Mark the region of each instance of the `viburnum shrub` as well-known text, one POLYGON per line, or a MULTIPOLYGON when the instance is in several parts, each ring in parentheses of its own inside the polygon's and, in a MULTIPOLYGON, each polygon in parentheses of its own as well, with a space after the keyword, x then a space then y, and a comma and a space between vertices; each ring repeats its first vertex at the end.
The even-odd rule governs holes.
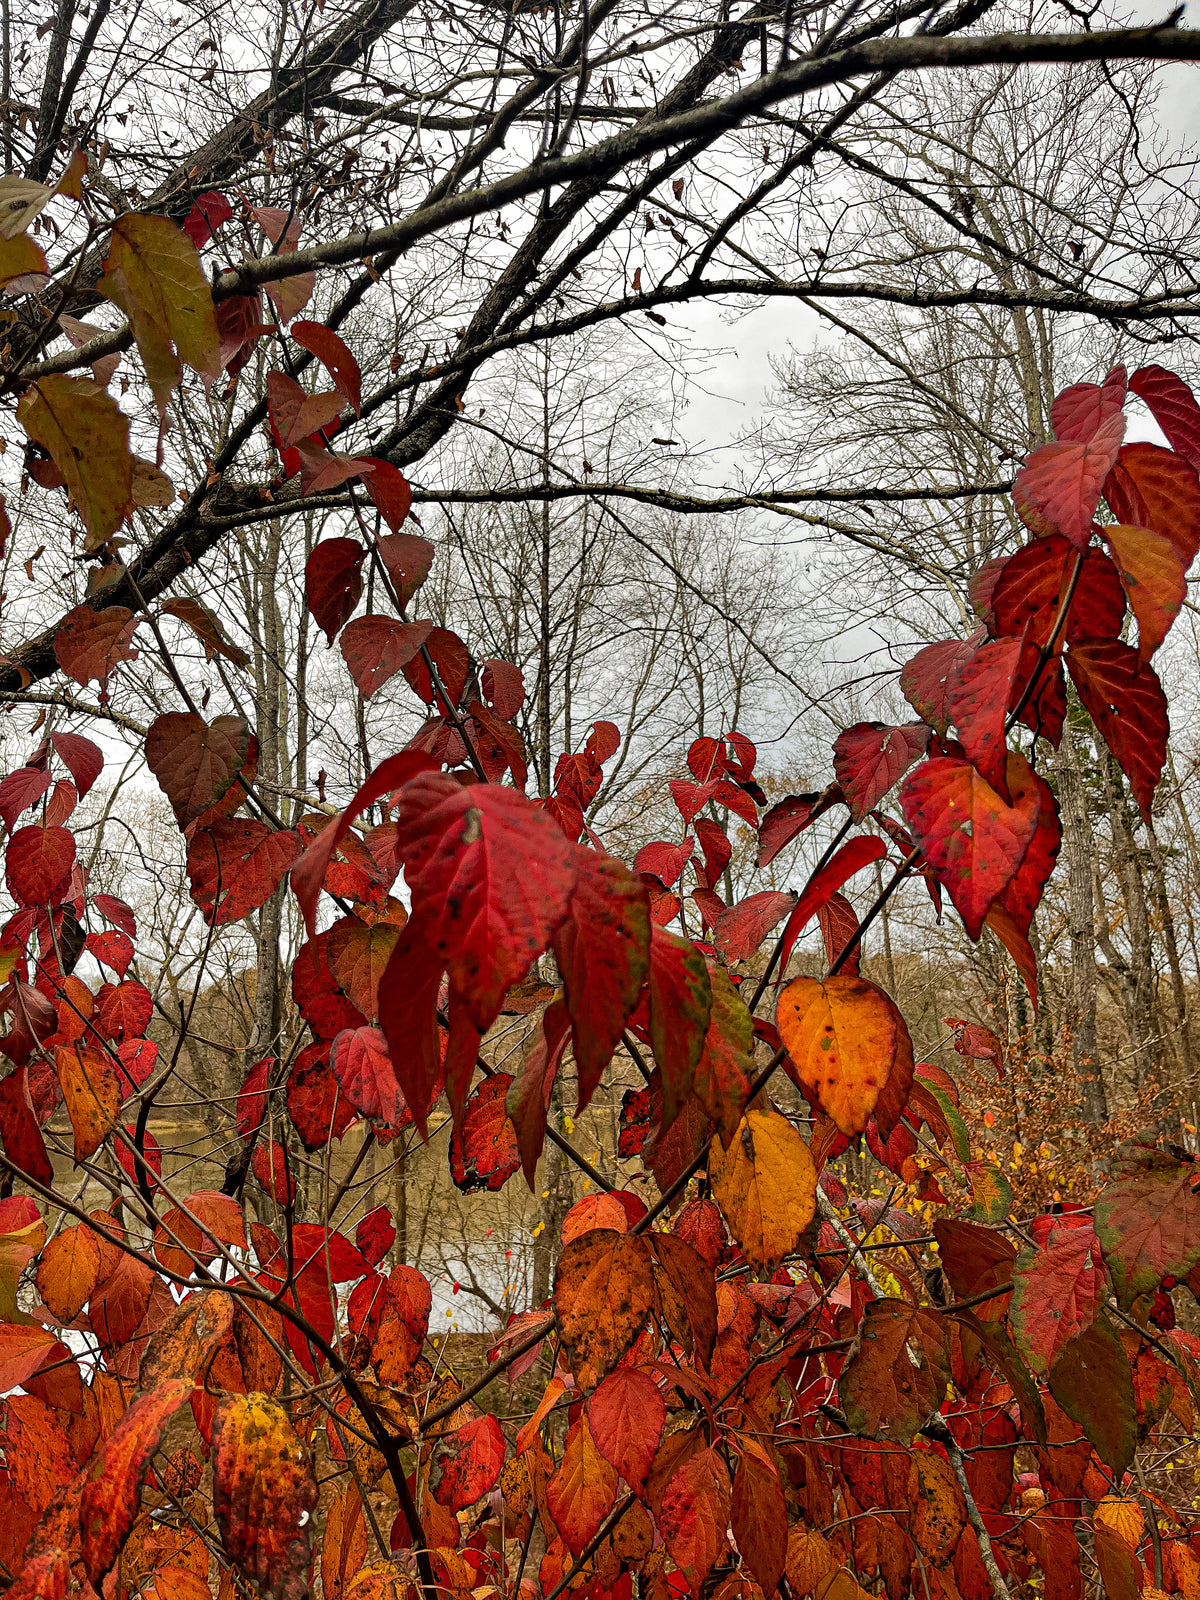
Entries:
MULTIPOLYGON (((413 614, 436 550, 404 527, 410 494, 393 464, 331 453, 325 432, 360 390, 355 356, 331 330, 293 320, 289 336, 327 370, 333 389, 310 395, 279 369, 265 386, 283 477, 304 490, 359 479, 390 531, 321 539, 307 564, 307 603, 365 696, 402 671, 430 714, 407 748, 384 756, 341 815, 282 828, 255 788, 257 744, 242 718, 169 710, 148 729, 145 757, 186 837, 190 894, 212 926, 247 917, 289 876, 309 932, 290 978, 311 1038, 294 1062, 258 1061, 236 1099, 239 1151, 220 1192, 169 1179, 146 1124, 175 1064, 148 1037, 151 995, 129 972, 139 930, 126 903, 91 890, 70 821, 104 766, 94 742, 58 731, 0 785, 7 887, 18 908, 3 932, 7 1074, 0 1083, 0 1386, 4 1390, 0 1549, 14 1596, 299 1596, 315 1585, 330 1600, 450 1596, 702 1596, 1001 1600, 1027 1585, 1054 1600, 1155 1590, 1200 1595, 1200 1563, 1190 1521, 1130 1475, 1138 1448, 1165 1426, 1192 1436, 1200 1342, 1177 1328, 1169 1289, 1200 1272, 1200 1172, 1176 1148, 1127 1147, 1091 1206, 1012 1223, 1003 1175, 973 1155, 951 1075, 919 1064, 897 1004, 858 969, 862 936, 888 896, 916 880, 952 901, 972 940, 990 927, 1037 996, 1030 924, 1060 846, 1057 801, 1036 765, 1062 734, 1068 678, 1148 816, 1166 754, 1168 708, 1151 660, 1179 611, 1200 538, 1200 409, 1180 380, 1156 366, 1067 389, 1013 489, 1028 540, 974 576, 978 633, 918 650, 899 676, 917 721, 852 726, 835 740, 833 787, 765 809, 752 743, 734 730, 688 750, 691 778, 670 784, 682 838, 648 842, 631 867, 604 852, 586 821, 620 731, 604 721, 559 761, 552 795, 527 797, 517 670, 413 614), (346 1225, 298 1216, 293 1150, 325 1151, 359 1117, 382 1141, 448 1107, 454 1179, 467 1189, 533 1179, 567 1052, 582 1112, 625 1050, 649 1080, 623 1100, 620 1155, 644 1166, 657 1201, 602 1186, 569 1211, 549 1302, 515 1313, 472 1382, 450 1377, 430 1339, 431 1285, 411 1263, 388 1259, 396 1228, 384 1205, 346 1225), (722 898, 731 849, 722 813, 757 831, 760 868, 826 812, 842 824, 802 890, 722 898), (534 1045, 512 1076, 480 1061, 485 1039, 517 986, 540 1012, 534 1045), (87 1212, 50 1163, 47 1122, 64 1105, 79 1173, 112 1194, 108 1210, 87 1212), (860 1140, 895 1182, 884 1197, 849 1196, 828 1163, 860 1140), (536 1409, 509 1420, 475 1404, 499 1375, 536 1375, 536 1409), (824 934, 827 974, 784 978, 795 942, 815 918, 824 934), (1149 404, 1171 446, 1123 442, 1127 387, 1149 404), (842 888, 891 852, 885 888, 859 915, 842 888), (938 1214, 927 1236, 892 1199, 910 1179, 938 1214), (673 933, 686 870, 705 937, 673 933), (355 618, 369 565, 391 609, 355 618), (72 970, 85 947, 111 976, 95 993, 72 970), (952 1200, 916 1157, 935 1150, 952 1200)), ((210 380, 236 371, 263 332, 256 306, 215 310, 193 245, 161 218, 126 217, 112 229, 105 286, 127 315, 160 408, 186 362, 210 380)), ((128 425, 102 384, 51 374, 18 403, 47 487, 65 485, 97 551, 156 489, 156 467, 129 457, 128 425)), ((54 643, 65 673, 104 684, 145 619, 101 594, 68 616, 54 643)), ((960 1022, 960 1053, 1001 1070, 996 1037, 960 1022)), ((232 650, 214 617, 174 602, 214 649, 232 650)))

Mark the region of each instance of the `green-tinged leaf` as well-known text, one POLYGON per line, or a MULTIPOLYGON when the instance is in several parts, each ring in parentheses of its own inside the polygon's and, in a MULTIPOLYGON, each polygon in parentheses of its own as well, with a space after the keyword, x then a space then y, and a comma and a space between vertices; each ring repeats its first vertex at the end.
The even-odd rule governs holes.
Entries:
POLYGON ((1045 1444, 1047 1436, 1045 1414, 1038 1386, 1016 1347, 999 1322, 985 1320, 969 1310, 952 1313, 953 1317, 976 1338, 983 1347, 991 1363, 1013 1390, 1020 1408, 1026 1437, 1040 1444, 1045 1444))
POLYGON ((86 553, 98 548, 116 532, 133 510, 133 460, 129 445, 129 422, 107 391, 89 380, 51 374, 30 387, 17 403, 17 417, 29 438, 47 451, 66 484, 70 497, 87 527, 86 553))
POLYGON ((735 1134, 744 1110, 754 1072, 754 1050, 753 1023, 745 1003, 724 970, 710 962, 709 975, 712 991, 712 1007, 702 1055, 696 1070, 695 1093, 717 1129, 723 1145, 727 1148, 735 1134))
POLYGON ((1123 1345, 1103 1313, 1097 1317, 1087 1331, 1065 1345, 1047 1378, 1050 1392, 1066 1414, 1079 1425, 1102 1461, 1111 1468, 1118 1482, 1132 1463, 1136 1442, 1136 1410, 1129 1359, 1123 1345))
POLYGON ((1011 1186, 998 1166, 981 1160, 965 1161, 965 1169, 972 1188, 973 1203, 965 1214, 969 1217, 989 1223, 999 1223, 1006 1219, 1011 1209, 1013 1197, 1011 1186))
POLYGON ((1139 1295, 1155 1291, 1165 1276, 1185 1277, 1200 1259, 1200 1198, 1193 1187, 1200 1178, 1200 1168, 1179 1162, 1163 1152, 1138 1149, 1129 1156, 1120 1175, 1101 1192, 1095 1205, 1095 1226, 1120 1304, 1127 1309, 1139 1295))

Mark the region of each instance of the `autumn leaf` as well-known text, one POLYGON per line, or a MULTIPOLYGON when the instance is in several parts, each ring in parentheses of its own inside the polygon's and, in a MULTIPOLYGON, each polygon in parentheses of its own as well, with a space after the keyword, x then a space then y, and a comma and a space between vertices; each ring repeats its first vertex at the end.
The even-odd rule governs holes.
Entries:
POLYGON ((187 872, 191 897, 211 925, 222 926, 239 920, 261 907, 273 894, 302 851, 302 841, 294 830, 277 830, 258 820, 233 819, 215 822, 195 832, 187 851, 187 872))
POLYGON ((76 1162, 86 1160, 100 1147, 116 1125, 123 1096, 116 1067, 108 1055, 96 1049, 83 1049, 76 1047, 55 1050, 55 1067, 74 1134, 74 1153, 76 1162))
POLYGON ((340 392, 357 414, 361 411, 361 374, 358 362, 344 341, 338 334, 318 323, 299 319, 290 327, 290 337, 299 345, 317 356, 337 385, 340 392))
POLYGON ((1138 661, 1142 665, 1146 664, 1164 640, 1183 603, 1187 590, 1186 565, 1176 545, 1166 537, 1149 529, 1112 523, 1103 529, 1131 607, 1138 622, 1138 661))
POLYGON ((733 964, 749 960, 757 951, 768 934, 794 907, 797 897, 791 892, 767 890, 749 896, 723 911, 713 927, 712 942, 726 963, 733 964))
POLYGON ((393 922, 378 922, 369 926, 356 917, 345 917, 336 922, 328 932, 327 959, 335 980, 363 1015, 371 1019, 377 1014, 379 985, 400 933, 400 926, 393 922))
POLYGON ((785 1570, 788 1541, 787 1504, 779 1472, 764 1446, 756 1440, 743 1436, 740 1442, 742 1449, 732 1490, 731 1519, 735 1540, 747 1564, 765 1594, 774 1593, 785 1570))
POLYGON ((32 274, 45 274, 48 270, 46 258, 40 247, 26 233, 19 233, 11 238, 0 237, 0 288, 16 279, 32 274))
POLYGON ((642 1237, 602 1228, 583 1234, 566 1245, 555 1268, 554 1305, 564 1351, 580 1387, 592 1388, 619 1363, 659 1304, 649 1247, 642 1237))
POLYGON ((228 639, 218 618, 203 604, 187 595, 169 599, 163 606, 163 613, 174 617, 183 622, 201 642, 208 662, 218 655, 228 660, 236 667, 245 668, 250 659, 246 651, 235 645, 228 639))
POLYGON ((1120 1305, 1127 1310, 1140 1295, 1153 1292, 1167 1275, 1184 1279, 1200 1259, 1200 1195, 1196 1194, 1197 1169, 1191 1163, 1180 1163, 1161 1151, 1134 1150, 1124 1163, 1124 1170, 1100 1192, 1095 1205, 1095 1227, 1120 1305))
POLYGON ((592 1437, 599 1452, 635 1492, 642 1492, 661 1437, 666 1418, 666 1405, 661 1391, 648 1374, 628 1366, 621 1366, 608 1375, 595 1390, 588 1403, 588 1418, 592 1437))
POLYGON ((1057 395, 1051 406, 1050 417, 1053 432, 1057 440, 1086 442, 1093 438, 1099 428, 1123 408, 1126 395, 1127 379, 1125 366, 1117 365, 1107 374, 1102 384, 1083 382, 1073 385, 1057 395))
POLYGON ((497 1192, 520 1167, 521 1159, 515 1128, 506 1111, 506 1097, 513 1080, 509 1073, 494 1073, 476 1087, 467 1101, 461 1128, 452 1132, 450 1162, 452 1180, 462 1193, 478 1190, 497 1192))
POLYGON ((1154 793, 1167 755, 1168 721, 1166 698, 1154 669, 1139 662, 1138 653, 1118 640, 1088 640, 1070 648, 1066 663, 1081 701, 1123 769, 1143 815, 1149 817, 1154 793))
POLYGON ((523 1173, 530 1191, 534 1191, 536 1167, 544 1145, 551 1094, 569 1037, 568 1015, 563 998, 558 996, 543 1012, 542 1026, 519 1074, 509 1089, 506 1108, 514 1127, 523 1173))
POLYGON ((1195 466, 1172 451, 1144 441, 1123 446, 1104 486, 1104 495, 1117 522, 1150 529, 1171 540, 1188 569, 1200 548, 1200 483, 1195 466))
POLYGON ((67 612, 56 632, 54 642, 55 657, 63 671, 85 687, 94 679, 103 686, 119 662, 137 659, 138 651, 128 648, 139 619, 125 607, 110 606, 98 611, 86 604, 67 612))
POLYGON ((243 1576, 257 1583, 262 1593, 283 1600, 299 1600, 308 1592, 305 1576, 310 1560, 313 1512, 319 1495, 308 1448, 302 1443, 283 1408, 262 1393, 228 1396, 219 1403, 213 1425, 213 1506, 226 1555, 243 1576))
POLYGON ((945 1324, 939 1311, 913 1306, 906 1301, 882 1299, 869 1302, 838 1380, 838 1392, 851 1429, 878 1437, 890 1437, 907 1445, 941 1403, 950 1375, 945 1324))
POLYGON ((914 1450, 911 1456, 908 1483, 908 1502, 912 1509, 910 1529, 913 1540, 923 1555, 938 1566, 943 1565, 952 1552, 967 1523, 965 1500, 949 1461, 927 1450, 914 1450))
POLYGON ((1066 1344, 1048 1371, 1047 1384, 1057 1404, 1080 1426, 1102 1461, 1111 1468, 1118 1483, 1132 1463, 1136 1446, 1136 1412, 1130 1363, 1122 1343, 1103 1313, 1096 1315, 1087 1329, 1066 1344))
POLYGON ((650 959, 648 983, 651 1044, 656 1062, 663 1076, 663 1130, 674 1121, 689 1094, 705 1043, 712 1005, 712 994, 705 957, 691 941, 655 926, 651 930, 650 959))
POLYGON ((52 1239, 42 1253, 38 1262, 36 1277, 38 1291, 48 1308, 60 1322, 72 1322, 86 1304, 96 1284, 100 1265, 100 1246, 94 1233, 87 1226, 78 1225, 63 1230, 52 1239))
POLYGON ((484 1415, 473 1419, 451 1433, 442 1436, 436 1445, 429 1482, 437 1502, 453 1512, 461 1511, 478 1502, 498 1482, 505 1455, 504 1437, 496 1416, 484 1415))
POLYGON ((24 1384, 43 1364, 57 1342, 55 1334, 37 1325, 0 1322, 0 1381, 6 1391, 24 1384))
POLYGON ((779 971, 785 972, 799 936, 814 915, 822 916, 835 898, 846 904, 837 891, 853 876, 865 867, 886 857, 886 844, 876 836, 860 836, 844 844, 821 869, 812 875, 798 899, 789 917, 781 942, 779 971))
POLYGON ((1129 379, 1129 389, 1147 403, 1172 448, 1200 474, 1200 409, 1189 386, 1175 374, 1157 364, 1151 364, 1137 369, 1129 379))
POLYGON ((573 1555, 578 1556, 597 1531, 611 1507, 617 1489, 617 1471, 597 1448, 585 1415, 581 1415, 567 1430, 559 1465, 546 1487, 546 1499, 557 1530, 573 1555))
POLYGON ((855 822, 861 822, 879 803, 927 748, 929 733, 924 724, 898 727, 863 721, 843 730, 834 742, 834 770, 855 822))
POLYGON ((687 1580, 691 1593, 697 1596, 725 1546, 731 1506, 731 1489, 727 1467, 720 1450, 713 1446, 697 1453, 684 1463, 670 1480, 663 1495, 661 1510, 656 1520, 671 1556, 687 1580))
POLYGON ((905 781, 901 796, 905 817, 941 883, 945 885, 972 940, 978 940, 989 909, 1018 870, 1033 837, 1037 818, 1036 806, 1010 806, 970 763, 950 756, 924 761, 905 781))
POLYGON ((68 891, 76 859, 75 836, 62 826, 43 827, 32 823, 10 835, 5 857, 7 888, 20 905, 45 906, 58 903, 68 891))
POLYGON ((1023 1250, 1012 1268, 1014 1290, 1009 1316, 1015 1342, 1034 1373, 1043 1375, 1053 1364, 1065 1345, 1092 1326, 1104 1288, 1104 1273, 1096 1237, 1091 1227, 1061 1230, 1044 1248, 1023 1250))
POLYGON ((146 762, 169 801, 181 830, 218 802, 234 782, 246 759, 250 740, 250 729, 240 716, 220 716, 208 725, 198 714, 189 712, 161 714, 151 725, 146 738, 146 762))
POLYGON ((1087 546, 1103 483, 1116 458, 1124 433, 1125 420, 1122 411, 1110 413, 1087 441, 1055 441, 1038 447, 1026 460, 1013 485, 1013 498, 1020 516, 1037 535, 1061 534, 1080 550, 1087 546))
POLYGON ((744 1001, 726 973, 714 963, 709 968, 712 1003, 703 1049, 695 1074, 695 1094, 717 1128, 723 1144, 727 1148, 739 1127, 754 1074, 754 1040, 753 1021, 744 1001))
POLYGON ((171 393, 182 377, 181 360, 212 381, 220 375, 219 337, 212 297, 196 248, 190 238, 165 217, 141 213, 125 213, 113 226, 104 274, 96 286, 98 292, 118 305, 128 317, 161 418, 171 393))
POLYGON ((369 615, 351 622, 341 634, 340 647, 348 669, 360 694, 368 698, 411 662, 430 635, 432 624, 427 621, 404 623, 383 615, 369 615))
POLYGON ((780 1035, 806 1093, 829 1114, 844 1133, 855 1134, 863 1131, 886 1085, 897 1055, 897 1035, 901 1022, 884 994, 862 978, 841 975, 821 980, 802 976, 792 980, 779 994, 776 1017, 780 1035))
POLYGON ((17 403, 17 417, 29 438, 47 451, 65 482, 72 501, 87 527, 85 554, 100 548, 133 512, 133 460, 129 445, 129 422, 107 391, 89 380, 51 374, 29 387, 17 403))
POLYGON ((152 1452, 158 1448, 168 1424, 192 1391, 192 1379, 168 1380, 136 1398, 92 1458, 82 1492, 79 1523, 82 1557, 89 1578, 97 1589, 122 1550, 137 1515, 142 1483, 152 1452))
POLYGON ((305 593, 308 609, 330 643, 354 612, 363 591, 362 567, 368 552, 357 540, 347 537, 336 537, 319 542, 309 555, 305 569, 305 593))
POLYGON ((816 1175, 809 1149, 791 1123, 775 1111, 751 1110, 744 1116, 727 1151, 715 1139, 709 1155, 709 1174, 715 1198, 748 1260, 761 1270, 769 1270, 797 1246, 816 1211, 816 1175))
POLYGON ((899 681, 902 692, 924 721, 944 739, 950 723, 949 698, 961 669, 973 656, 983 637, 981 629, 978 637, 968 640, 952 640, 939 642, 925 647, 910 659, 901 670, 899 681))

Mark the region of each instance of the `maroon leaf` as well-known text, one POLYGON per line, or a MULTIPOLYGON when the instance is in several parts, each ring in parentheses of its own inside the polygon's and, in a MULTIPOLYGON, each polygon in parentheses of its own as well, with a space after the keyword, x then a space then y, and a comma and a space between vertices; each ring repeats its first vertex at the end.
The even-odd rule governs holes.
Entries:
POLYGON ((1129 381, 1130 389, 1146 402, 1174 451, 1200 473, 1200 410, 1190 388, 1175 374, 1155 363, 1136 370, 1129 381))
MULTIPOLYGON (((390 463, 379 458, 365 457, 360 462, 363 483, 370 497, 394 534, 398 533, 410 510, 412 499, 411 487, 400 471, 390 463)), ((401 604, 407 604, 402 597, 401 604)))
POLYGON ((1108 638, 1080 642, 1068 651, 1067 666, 1081 701, 1126 774, 1136 800, 1144 815, 1149 818, 1153 797, 1165 760, 1169 728, 1166 698, 1156 673, 1151 666, 1139 664, 1137 652, 1122 642, 1108 638))
MULTIPOLYGON (((842 797, 835 785, 822 793, 786 797, 771 808, 763 818, 759 827, 759 846, 756 864, 760 869, 766 866, 807 827, 842 797)), ((701 837, 703 823, 696 823, 696 833, 701 837)), ((714 874, 710 879, 710 888, 715 882, 714 874)))
POLYGON ((1018 512, 1029 527, 1038 535, 1060 533, 1080 550, 1087 545, 1104 481, 1116 459, 1124 432, 1125 418, 1119 411, 1108 416, 1087 442, 1051 442, 1036 449, 1026 460, 1014 483, 1013 496, 1018 512))
POLYGON ((766 890, 749 896, 735 905, 724 910, 717 920, 713 932, 713 943, 725 961, 730 964, 751 959, 770 931, 792 910, 797 901, 793 892, 766 890))
POLYGON ((289 331, 292 339, 303 348, 317 356, 337 385, 340 393, 357 413, 361 412, 361 374, 358 362, 340 336, 322 325, 302 319, 293 323, 289 331))
POLYGON ((1188 568, 1200 549, 1200 484, 1195 467, 1171 451, 1150 443, 1140 442, 1124 446, 1104 485, 1104 497, 1119 523, 1146 527, 1172 540, 1188 568))
POLYGON ((856 724, 840 733, 834 743, 834 769, 854 821, 859 823, 894 786, 913 763, 924 754, 928 743, 928 729, 922 724, 899 727, 870 722, 856 724))
POLYGON ((275 830, 256 820, 229 820, 217 822, 197 833, 190 843, 187 856, 187 870, 191 897, 211 925, 220 926, 236 921, 262 906, 273 894, 302 851, 300 836, 294 830, 275 830))
POLYGON ((456 1186, 465 1193, 480 1189, 492 1192, 499 1190, 521 1165, 516 1129, 506 1110, 507 1093, 514 1080, 510 1074, 499 1072, 481 1082, 467 1100, 461 1128, 452 1132, 450 1156, 451 1176, 456 1186))
POLYGON ((420 649, 431 638, 432 624, 427 621, 403 623, 382 615, 370 615, 350 623, 341 635, 340 647, 351 675, 360 693, 367 698, 397 673, 407 668, 420 649))
POLYGON ((308 609, 331 643, 338 632, 355 610, 363 590, 362 565, 367 556, 365 548, 354 538, 340 537, 321 541, 312 551, 306 564, 305 579, 306 601, 308 609))
POLYGON ((523 1173, 530 1190, 534 1191, 535 1172, 544 1144, 551 1093, 569 1036, 567 1008, 561 997, 549 1004, 543 1015, 541 1031, 518 1076, 509 1089, 506 1108, 514 1126, 523 1173))
POLYGON ((52 779, 48 770, 26 766, 18 769, 4 778, 0 785, 0 814, 6 827, 11 831, 18 816, 40 799, 51 785, 52 779))
POLYGON ((218 716, 210 726, 196 713, 168 713, 157 718, 148 731, 146 741, 146 761, 171 805, 181 830, 221 800, 234 782, 246 761, 250 746, 250 731, 242 717, 218 716))
MULTIPOLYGON (((886 846, 878 837, 864 836, 851 840, 840 848, 825 866, 814 875, 799 898, 789 918, 782 943, 780 973, 784 973, 798 937, 808 923, 849 879, 866 866, 886 856, 886 846)), ((857 928, 857 921, 850 912, 852 925, 857 928)))
POLYGON ((689 941, 656 927, 652 931, 649 978, 650 1036, 655 1059, 663 1077, 663 1117, 660 1132, 671 1126, 689 1093, 705 1041, 713 999, 704 955, 689 941))
POLYGON ((651 842, 639 850, 633 864, 633 870, 637 873, 652 876, 658 879, 664 888, 670 888, 677 882, 694 849, 694 840, 690 836, 677 846, 664 841, 651 842))
POLYGON ((55 656, 60 666, 67 674, 85 687, 94 679, 105 685, 110 674, 121 661, 136 659, 138 652, 128 647, 140 619, 125 607, 109 606, 98 612, 86 604, 69 611, 60 624, 54 638, 55 656))

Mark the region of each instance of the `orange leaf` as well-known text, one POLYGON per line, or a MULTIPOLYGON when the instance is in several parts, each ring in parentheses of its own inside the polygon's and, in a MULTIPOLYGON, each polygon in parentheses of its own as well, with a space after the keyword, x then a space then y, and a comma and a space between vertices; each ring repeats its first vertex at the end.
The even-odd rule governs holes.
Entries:
POLYGON ((264 1394, 227 1396, 218 1407, 213 1428, 213 1505, 227 1556, 245 1577, 257 1583, 262 1593, 284 1600, 301 1600, 307 1593, 306 1574, 310 1558, 313 1512, 319 1495, 309 1451, 297 1435, 284 1409, 264 1394))
POLYGON ((822 980, 802 976, 791 981, 780 994, 777 1009, 777 1026, 805 1091, 832 1117, 842 1132, 851 1135, 862 1132, 885 1087, 897 1056, 899 1016, 880 990, 863 979, 841 975, 822 980))
POLYGON ((590 1388, 615 1367, 660 1304, 648 1244, 639 1236, 600 1228, 581 1235, 565 1246, 555 1272, 554 1304, 565 1353, 581 1388, 590 1388))
POLYGON ((100 1247, 95 1235, 85 1226, 76 1226, 64 1230, 47 1245, 39 1261, 37 1271, 37 1287, 46 1305, 61 1322, 72 1322, 89 1299, 97 1281, 100 1263, 100 1247))
POLYGON ((617 1486, 617 1472, 598 1450, 585 1416, 581 1415, 568 1429, 559 1466, 547 1485, 546 1498, 556 1527, 572 1554, 578 1556, 596 1532, 613 1503, 617 1486))
POLYGON ((1187 588, 1185 563, 1175 544, 1164 535, 1146 528, 1117 524, 1103 529, 1138 624, 1139 663, 1145 664, 1164 640, 1183 603, 1187 588))
POLYGON ((70 1048, 58 1048, 55 1052, 55 1066, 74 1134, 74 1154, 77 1162, 90 1157, 103 1143, 117 1122, 123 1096, 117 1069, 109 1056, 99 1050, 81 1049, 77 1046, 70 1048))

